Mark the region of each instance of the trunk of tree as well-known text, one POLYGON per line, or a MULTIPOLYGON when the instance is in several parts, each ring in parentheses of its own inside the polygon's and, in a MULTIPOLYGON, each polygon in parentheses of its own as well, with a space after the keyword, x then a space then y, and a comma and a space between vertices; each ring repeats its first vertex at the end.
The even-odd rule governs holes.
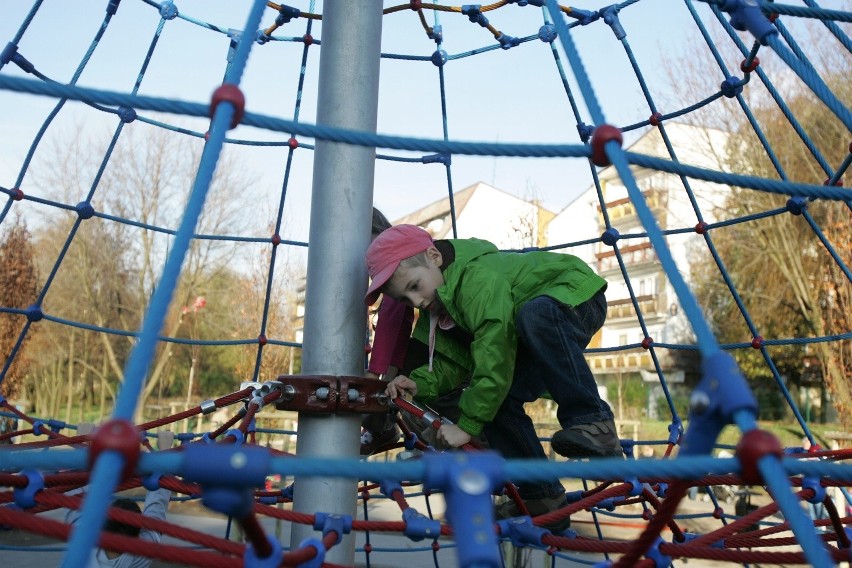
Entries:
POLYGON ((70 423, 73 399, 74 383, 75 340, 76 335, 73 331, 71 332, 68 348, 68 361, 66 393, 66 403, 65 422, 70 423))

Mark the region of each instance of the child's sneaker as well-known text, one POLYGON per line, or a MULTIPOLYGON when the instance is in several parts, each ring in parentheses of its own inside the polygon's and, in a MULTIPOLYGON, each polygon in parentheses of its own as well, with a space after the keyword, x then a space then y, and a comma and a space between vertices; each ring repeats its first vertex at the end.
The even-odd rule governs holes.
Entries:
MULTIPOLYGON (((525 500, 524 503, 531 517, 534 518, 557 510, 568 505, 567 500, 564 494, 557 497, 525 500)), ((499 520, 517 517, 523 515, 514 500, 509 500, 495 507, 495 518, 499 520)), ((560 534, 569 528, 571 523, 570 517, 566 517, 541 526, 556 534, 560 534)))
POLYGON ((565 457, 572 458, 609 457, 623 457, 623 451, 617 433, 614 421, 610 419, 608 420, 575 425, 557 432, 553 436, 551 442, 552 447, 555 452, 565 457))
POLYGON ((367 456, 391 448, 398 440, 400 436, 400 429, 394 424, 392 427, 379 433, 374 435, 371 431, 365 429, 362 433, 360 442, 360 455, 367 456))

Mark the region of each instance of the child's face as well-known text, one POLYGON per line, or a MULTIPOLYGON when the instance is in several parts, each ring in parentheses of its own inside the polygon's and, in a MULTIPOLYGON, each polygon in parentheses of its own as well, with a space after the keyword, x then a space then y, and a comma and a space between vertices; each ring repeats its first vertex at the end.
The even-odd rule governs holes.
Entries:
POLYGON ((444 278, 441 269, 441 257, 437 250, 432 249, 437 255, 430 254, 427 250, 427 266, 400 266, 385 286, 384 292, 396 300, 422 310, 433 310, 438 309, 440 305, 437 299, 436 289, 444 284, 444 278))

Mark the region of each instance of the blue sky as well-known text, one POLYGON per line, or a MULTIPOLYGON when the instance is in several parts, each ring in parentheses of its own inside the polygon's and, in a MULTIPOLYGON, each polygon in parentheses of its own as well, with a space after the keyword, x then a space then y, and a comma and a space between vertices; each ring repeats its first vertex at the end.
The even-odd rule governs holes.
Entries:
MULTIPOLYGON (((497 50, 449 62, 445 68, 449 134, 452 140, 579 144, 575 120, 548 46, 538 40, 507 50, 497 50)), ((228 37, 179 19, 167 23, 139 93, 205 103, 223 77, 228 49, 228 37)), ((585 159, 540 159, 457 157, 453 159, 453 185, 457 191, 480 180, 522 197, 538 197, 548 209, 558 212, 592 182, 585 159)), ((19 52, 55 81, 68 82, 103 19, 106 0, 46 0, 21 40, 19 52)), ((438 74, 431 62, 387 60, 382 62, 378 129, 380 133, 431 138, 442 138, 438 74)), ((599 21, 571 31, 608 122, 620 126, 647 119, 648 109, 622 46, 609 27, 599 21)), ((83 86, 127 92, 133 84, 159 20, 156 10, 140 0, 123 0, 106 35, 77 83, 83 86)), ((697 34, 683 2, 672 0, 643 0, 622 10, 620 17, 630 47, 655 97, 669 89, 663 77, 661 57, 690 48, 689 38, 697 34)), ((302 46, 289 42, 271 42, 253 48, 242 86, 249 111, 292 119, 302 46)), ((381 162, 377 163, 374 200, 393 219, 446 196, 447 180, 443 167, 381 162)), ((54 104, 51 99, 0 91, 0 185, 11 187, 31 141, 54 104)), ((285 152, 279 149, 236 148, 259 181, 240 193, 253 203, 275 204, 281 183, 285 152)), ((427 56, 435 50, 414 12, 406 10, 383 17, 383 52, 427 56)), ((290 238, 305 238, 310 201, 311 152, 298 150, 288 191, 290 238)), ((245 21, 249 3, 230 0, 181 0, 175 3, 184 15, 225 28, 241 29, 245 21)), ((452 56, 495 44, 490 33, 459 14, 439 13, 446 52, 452 56)), ((511 5, 486 13, 491 23, 509 36, 522 37, 536 34, 542 23, 542 10, 531 6, 511 5)), ((89 128, 109 132, 114 119, 70 102, 48 134, 66 140, 89 128)), ((13 38, 31 5, 26 1, 0 3, 0 43, 13 38)), ((300 120, 314 123, 317 69, 320 49, 311 48, 300 120)), ((231 135, 252 140, 284 139, 282 135, 239 126, 231 135)), ((308 21, 300 17, 277 31, 275 36, 302 36, 308 21)), ((206 122, 168 115, 160 119, 203 131, 206 122)), ((580 102, 584 122, 591 122, 568 68, 573 94, 580 102)), ((612 2, 591 1, 576 7, 594 10, 612 2)), ((25 76, 15 65, 8 64, 1 73, 25 76)), ((308 12, 310 2, 294 0, 289 4, 308 12)), ((313 36, 322 37, 322 23, 314 22, 313 36)), ((268 26, 276 13, 269 9, 262 22, 268 26)), ((34 162, 51 157, 40 149, 34 162)), ((696 1, 698 10, 706 16, 708 6, 696 1)))

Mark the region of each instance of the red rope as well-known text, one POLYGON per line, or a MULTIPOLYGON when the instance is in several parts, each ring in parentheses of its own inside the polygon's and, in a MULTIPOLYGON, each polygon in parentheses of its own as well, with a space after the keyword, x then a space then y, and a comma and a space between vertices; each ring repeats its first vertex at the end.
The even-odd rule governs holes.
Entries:
MULTIPOLYGON (((170 545, 160 544, 151 547, 150 543, 136 538, 109 533, 101 533, 99 544, 103 548, 119 552, 128 552, 134 555, 207 568, 241 568, 243 564, 241 558, 170 545)), ((71 526, 61 522, 41 517, 37 517, 26 512, 3 506, 0 510, 0 522, 25 530, 29 532, 67 541, 71 533, 71 526)))
MULTIPOLYGON (((241 556, 245 548, 240 544, 158 519, 148 517, 138 513, 117 508, 111 507, 107 510, 108 518, 130 525, 164 534, 228 554, 241 556)), ((82 500, 81 496, 72 496, 53 494, 49 492, 40 492, 36 497, 37 502, 71 509, 79 509, 82 500)))
POLYGON ((644 532, 631 544, 631 549, 614 564, 613 568, 632 568, 643 554, 649 549, 659 535, 662 528, 673 516, 680 502, 688 490, 689 484, 682 481, 676 481, 669 487, 669 495, 663 502, 657 514, 649 522, 644 532))

